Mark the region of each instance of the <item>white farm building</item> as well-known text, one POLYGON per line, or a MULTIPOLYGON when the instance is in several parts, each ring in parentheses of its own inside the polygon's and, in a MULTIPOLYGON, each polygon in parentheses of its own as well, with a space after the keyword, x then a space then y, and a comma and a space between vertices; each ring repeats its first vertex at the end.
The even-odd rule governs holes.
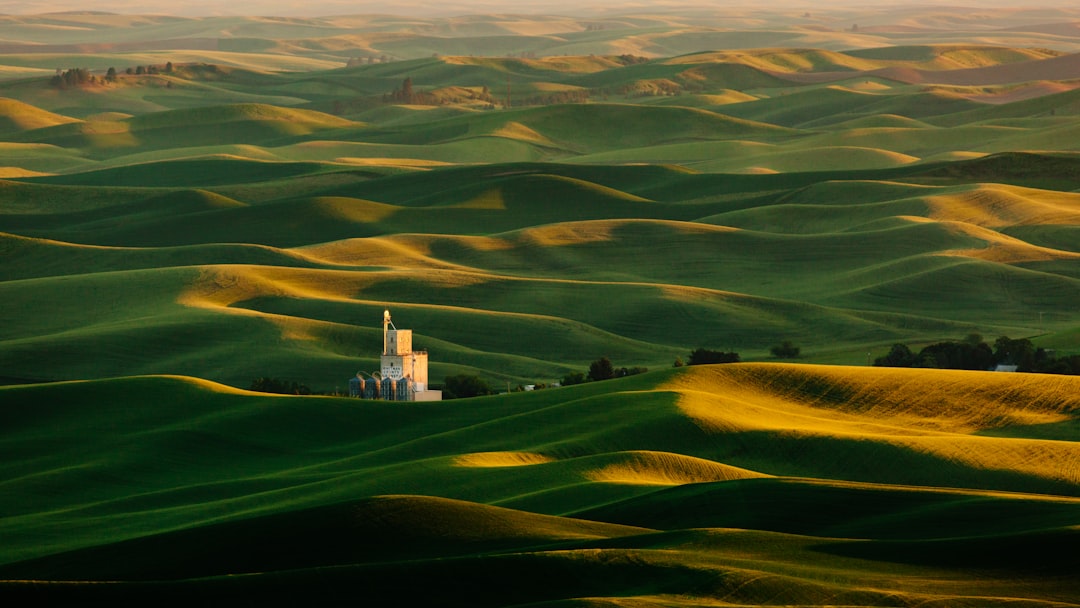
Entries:
POLYGON ((413 351, 412 346, 412 329, 398 329, 393 325, 389 310, 385 310, 383 317, 383 350, 381 356, 380 370, 366 375, 360 371, 349 382, 349 396, 370 399, 380 399, 400 401, 437 401, 442 399, 441 391, 429 390, 428 353, 424 351, 413 351))

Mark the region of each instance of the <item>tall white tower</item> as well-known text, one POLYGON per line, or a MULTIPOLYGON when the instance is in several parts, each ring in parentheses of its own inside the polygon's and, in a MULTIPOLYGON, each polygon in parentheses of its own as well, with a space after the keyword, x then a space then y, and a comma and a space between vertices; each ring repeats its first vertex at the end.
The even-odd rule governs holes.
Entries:
POLYGON ((412 330, 399 330, 393 325, 389 311, 385 309, 383 317, 383 350, 381 358, 381 378, 399 380, 403 378, 408 378, 414 383, 415 391, 422 392, 427 390, 428 378, 428 355, 426 351, 412 351, 412 330))

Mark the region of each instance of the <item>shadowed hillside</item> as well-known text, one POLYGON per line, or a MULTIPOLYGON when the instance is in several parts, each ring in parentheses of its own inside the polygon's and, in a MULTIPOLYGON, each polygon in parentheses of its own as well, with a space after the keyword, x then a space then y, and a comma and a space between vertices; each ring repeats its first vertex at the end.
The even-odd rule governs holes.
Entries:
POLYGON ((755 603, 776 592, 801 603, 820 603, 827 594, 876 604, 898 595, 912 601, 1010 602, 1020 588, 1029 599, 1076 601, 1072 558, 1041 559, 1022 556, 1039 548, 1069 546, 1077 513, 1075 473, 1067 465, 1071 443, 1048 439, 1048 432, 1075 424, 1078 391, 1073 378, 772 365, 732 365, 655 373, 624 380, 444 405, 395 405, 328 398, 264 396, 187 378, 155 377, 3 388, 4 440, 25 464, 8 463, 7 495, 25 498, 6 505, 3 579, 110 580, 110 585, 2 583, 7 595, 48 600, 122 601, 167 591, 191 598, 271 593, 341 602, 348 581, 367 580, 365 593, 386 594, 405 576, 458 579, 453 591, 439 591, 439 601, 455 605, 689 592, 699 603, 724 598, 755 603), (575 573, 576 583, 540 586, 522 584, 538 571, 575 573), (483 585, 473 574, 478 570, 501 572, 506 584, 483 585), (65 447, 51 450, 39 439, 44 428, 65 447), (318 579, 320 591, 306 590, 307 581, 318 579))

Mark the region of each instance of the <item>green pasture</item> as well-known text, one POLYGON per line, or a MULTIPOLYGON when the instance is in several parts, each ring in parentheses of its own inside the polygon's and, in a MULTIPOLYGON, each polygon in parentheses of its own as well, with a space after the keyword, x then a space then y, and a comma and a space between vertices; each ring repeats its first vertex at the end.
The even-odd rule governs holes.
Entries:
MULTIPOLYGON (((5 497, 4 544, 0 559, 1 584, 7 597, 125 601, 168 592, 184 597, 313 598, 340 603, 348 581, 368 581, 366 593, 392 592, 401 576, 422 573, 431 580, 455 579, 457 592, 438 592, 440 603, 490 605, 561 598, 686 593, 704 603, 721 596, 756 603, 779 594, 799 602, 913 600, 999 604, 1023 596, 1064 602, 1075 598, 1070 553, 1044 558, 1040 551, 1070 546, 1077 509, 1074 485, 990 470, 900 448, 882 439, 849 440, 800 432, 702 429, 677 407, 691 392, 661 388, 667 381, 706 377, 691 370, 668 370, 616 381, 441 404, 364 402, 341 398, 272 396, 238 392, 190 378, 157 376, 2 388, 5 497), (620 466, 696 469, 712 462, 747 468, 767 477, 672 486, 595 481, 594 472, 620 466), (548 460, 516 466, 467 465, 485 453, 540 454, 548 460), (575 574, 570 584, 539 587, 523 582, 545 572, 575 574), (18 579, 119 581, 29 587, 18 579), (501 577, 483 586, 468 573, 479 569, 501 577), (842 481, 870 475, 875 483, 842 481), (953 490, 932 487, 948 478, 953 490)), ((767 384, 786 381, 785 367, 757 366, 737 372, 767 384)), ((723 403, 735 415, 750 404, 723 403)), ((813 385, 802 385, 794 392, 812 397, 813 385)))

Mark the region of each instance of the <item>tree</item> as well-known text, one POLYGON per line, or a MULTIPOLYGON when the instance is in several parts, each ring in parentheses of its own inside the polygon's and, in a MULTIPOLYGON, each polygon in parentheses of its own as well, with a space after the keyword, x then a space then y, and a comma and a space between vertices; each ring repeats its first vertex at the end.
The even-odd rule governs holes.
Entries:
POLYGON ((615 377, 615 371, 611 362, 607 357, 603 357, 594 361, 590 365, 587 377, 589 381, 598 381, 611 379, 615 377))
POLYGON ((967 341, 963 342, 954 342, 950 341, 931 344, 920 351, 919 359, 932 357, 936 363, 936 367, 947 369, 986 370, 990 368, 993 356, 990 347, 981 341, 977 344, 973 344, 967 341))
POLYGON ((798 358, 800 352, 800 348, 794 345, 791 341, 785 340, 781 344, 773 346, 770 351, 774 357, 784 359, 798 358))
POLYGON ((1033 371, 1035 367, 1035 359, 1036 349, 1029 339, 1014 340, 1002 335, 995 342, 993 357, 993 363, 1017 365, 1019 371, 1033 371))
POLYGON ((166 63, 165 70, 166 73, 171 73, 174 71, 174 67, 173 63, 170 61, 166 63))
POLYGON ((673 365, 675 367, 683 367, 685 364, 681 357, 676 357, 676 358, 673 365))
POLYGON ((740 357, 738 353, 709 350, 704 348, 699 348, 691 352, 687 361, 688 365, 722 364, 723 363, 736 363, 740 361, 740 357))
POLYGON ((494 394, 494 390, 482 379, 478 375, 458 374, 459 375, 449 376, 444 379, 443 394, 447 399, 462 398, 467 398, 494 394))
POLYGON ((76 87, 95 84, 98 80, 90 72, 88 68, 74 68, 60 72, 51 79, 51 84, 59 88, 64 89, 71 87, 76 87))
POLYGON ((105 79, 108 82, 115 82, 117 79, 117 73, 115 67, 109 67, 106 74, 105 79))
POLYGON ((562 378, 561 383, 562 386, 569 386, 584 383, 586 380, 584 372, 571 372, 562 378))
POLYGON ((902 343, 895 343, 886 356, 875 359, 874 366, 895 367, 913 367, 916 358, 908 346, 902 343))
POLYGON ((280 394, 303 395, 307 395, 311 394, 310 388, 303 384, 297 382, 268 377, 259 377, 252 381, 249 390, 259 392, 280 394))
POLYGON ((406 77, 402 84, 401 94, 402 100, 407 104, 412 104, 414 95, 413 85, 411 77, 406 77))

